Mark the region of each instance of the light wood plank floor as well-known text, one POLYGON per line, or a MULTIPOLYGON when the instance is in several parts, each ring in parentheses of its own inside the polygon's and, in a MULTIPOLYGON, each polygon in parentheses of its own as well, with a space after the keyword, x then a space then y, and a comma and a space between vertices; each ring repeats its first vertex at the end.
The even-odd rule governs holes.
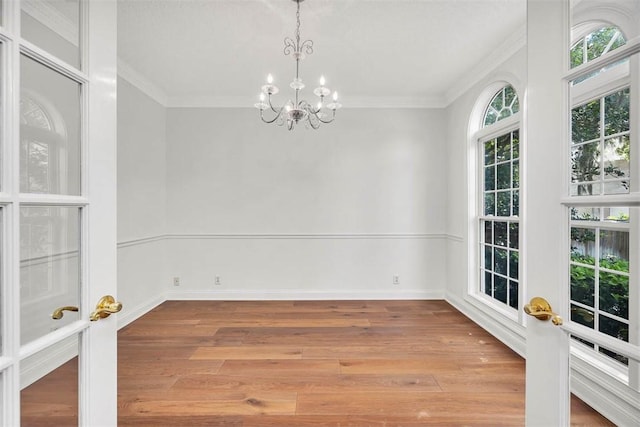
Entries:
MULTIPOLYGON (((520 426, 524 420, 524 360, 443 301, 238 302, 171 301, 164 303, 119 332, 119 426, 269 426, 292 427, 321 426, 520 426)), ((572 426, 606 426, 613 425, 579 400, 572 398, 572 426)), ((23 392, 25 408, 39 408, 36 413, 47 412, 37 403, 46 395, 46 377, 23 392)), ((24 414, 25 425, 38 425, 37 419, 24 414)), ((58 421, 64 422, 58 407, 58 421)))

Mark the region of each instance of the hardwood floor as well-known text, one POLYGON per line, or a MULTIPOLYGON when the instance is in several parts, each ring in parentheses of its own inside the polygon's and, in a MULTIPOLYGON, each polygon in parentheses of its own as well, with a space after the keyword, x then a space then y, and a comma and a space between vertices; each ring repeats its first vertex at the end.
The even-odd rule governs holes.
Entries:
MULTIPOLYGON (((524 423, 524 360, 443 301, 239 302, 169 301, 164 303, 119 332, 119 426, 296 426, 518 426, 524 423)), ((572 426, 607 426, 612 424, 574 397, 572 403, 572 426)), ((35 394, 28 390, 46 381, 46 377, 23 392, 25 404, 35 394)))

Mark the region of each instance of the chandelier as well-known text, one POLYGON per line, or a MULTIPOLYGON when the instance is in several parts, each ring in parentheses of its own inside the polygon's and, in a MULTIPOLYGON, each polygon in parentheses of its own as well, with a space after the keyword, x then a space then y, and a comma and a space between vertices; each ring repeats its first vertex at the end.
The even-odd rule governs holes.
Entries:
POLYGON ((319 98, 318 102, 314 105, 304 99, 300 99, 300 92, 305 86, 299 75, 300 63, 306 56, 313 53, 313 40, 300 41, 300 3, 305 0, 293 0, 297 5, 296 17, 297 21, 295 40, 289 37, 284 38, 284 52, 285 56, 291 55, 296 62, 295 78, 289 85, 295 92, 294 100, 289 100, 281 107, 274 107, 271 97, 279 92, 279 88, 273 84, 273 77, 270 73, 267 78, 267 84, 263 85, 259 98, 259 102, 254 105, 259 109, 261 121, 269 124, 274 123, 280 126, 286 125, 290 131, 302 121, 306 127, 318 129, 322 123, 331 123, 335 118, 336 110, 342 107, 338 102, 338 93, 333 91, 332 102, 325 104, 325 99, 331 92, 325 85, 325 76, 320 76, 320 86, 314 89, 313 93, 319 98), (271 110, 267 113, 270 117, 265 117, 265 110, 271 110))

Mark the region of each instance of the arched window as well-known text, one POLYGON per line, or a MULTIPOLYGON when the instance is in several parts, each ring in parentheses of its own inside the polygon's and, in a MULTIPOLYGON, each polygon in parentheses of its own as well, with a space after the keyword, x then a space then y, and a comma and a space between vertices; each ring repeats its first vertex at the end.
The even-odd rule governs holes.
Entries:
POLYGON ((479 255, 479 285, 477 292, 493 304, 498 303, 511 309, 513 314, 517 315, 520 291, 520 223, 519 219, 520 181, 520 140, 519 119, 512 117, 519 112, 519 100, 515 89, 510 85, 505 85, 495 93, 486 107, 482 120, 483 127, 477 134, 479 161, 478 191, 480 195, 478 206, 479 255))
POLYGON ((604 26, 586 35, 572 45, 570 52, 571 68, 574 68, 599 57, 622 46, 627 42, 622 32, 617 27, 609 26, 604 26))
POLYGON ((511 116, 519 111, 519 101, 516 93, 512 86, 509 85, 504 87, 497 93, 494 96, 487 107, 484 117, 483 124, 485 126, 492 125, 498 121, 511 116))

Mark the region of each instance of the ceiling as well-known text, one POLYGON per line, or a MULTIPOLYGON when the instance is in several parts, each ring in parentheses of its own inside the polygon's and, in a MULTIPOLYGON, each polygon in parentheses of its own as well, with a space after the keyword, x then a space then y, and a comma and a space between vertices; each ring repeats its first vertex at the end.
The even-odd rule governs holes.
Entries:
MULTIPOLYGON (((306 0, 301 3, 301 38, 314 40, 314 52, 301 63, 301 77, 307 85, 306 96, 312 97, 310 89, 316 87, 321 74, 326 77, 327 86, 340 92, 341 102, 346 106, 444 106, 488 70, 487 58, 500 61, 523 45, 526 7, 525 0, 306 0)), ((170 106, 252 106, 268 73, 272 73, 281 90, 279 97, 290 97, 289 84, 295 73, 295 61, 283 53, 283 38, 294 36, 296 4, 290 0, 118 0, 118 52, 122 74, 139 81, 170 106)))

